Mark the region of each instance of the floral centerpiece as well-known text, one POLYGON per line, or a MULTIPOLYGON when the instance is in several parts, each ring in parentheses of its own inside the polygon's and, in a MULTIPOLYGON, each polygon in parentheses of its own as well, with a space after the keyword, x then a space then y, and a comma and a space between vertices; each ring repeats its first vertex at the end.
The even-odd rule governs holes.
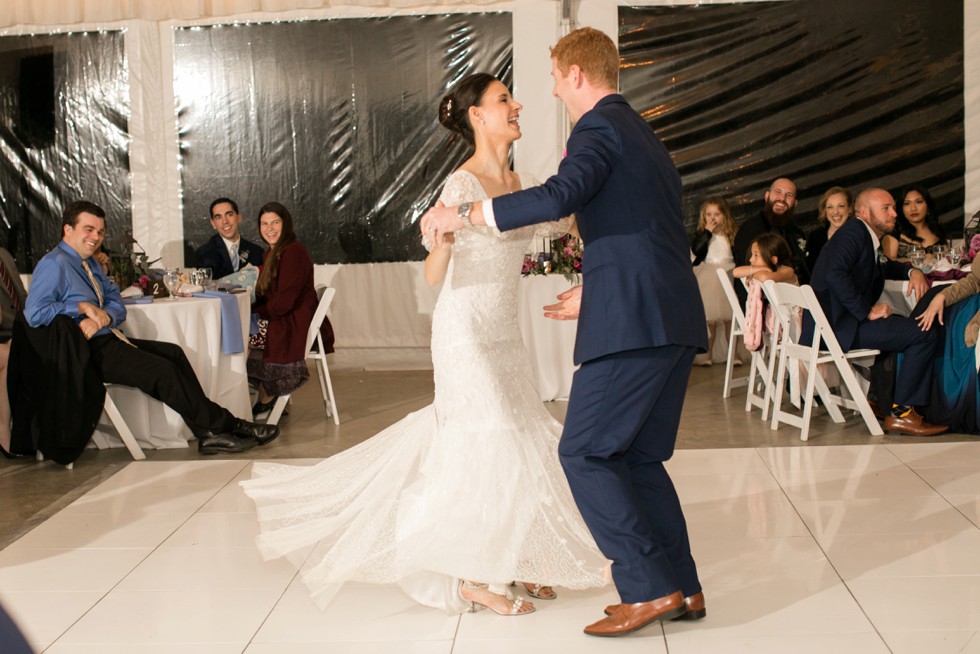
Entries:
POLYGON ((553 274, 561 274, 572 283, 579 284, 582 268, 583 245, 581 240, 570 234, 566 234, 560 238, 543 242, 542 251, 536 254, 526 254, 521 272, 523 276, 553 274))
POLYGON ((971 236, 967 242, 967 251, 963 263, 967 263, 967 260, 972 261, 980 254, 980 233, 976 233, 971 236))

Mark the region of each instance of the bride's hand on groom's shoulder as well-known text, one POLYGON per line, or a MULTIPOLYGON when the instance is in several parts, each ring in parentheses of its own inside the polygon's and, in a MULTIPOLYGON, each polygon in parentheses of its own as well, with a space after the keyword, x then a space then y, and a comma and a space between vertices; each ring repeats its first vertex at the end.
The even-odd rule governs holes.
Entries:
POLYGON ((544 307, 544 317, 559 320, 573 320, 578 318, 581 304, 582 286, 578 285, 558 295, 559 302, 544 307))

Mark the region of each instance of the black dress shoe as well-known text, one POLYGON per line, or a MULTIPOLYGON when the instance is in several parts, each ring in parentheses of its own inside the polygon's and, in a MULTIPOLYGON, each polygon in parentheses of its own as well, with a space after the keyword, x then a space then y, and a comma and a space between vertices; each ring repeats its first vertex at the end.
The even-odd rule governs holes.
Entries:
POLYGON ((257 441, 258 445, 264 445, 277 438, 280 433, 280 427, 275 425, 252 423, 239 419, 232 431, 232 433, 236 436, 257 441))
POLYGON ((263 413, 269 412, 273 407, 277 399, 276 397, 272 397, 269 402, 265 402, 257 401, 255 405, 252 408, 252 413, 253 417, 257 416, 263 413))
POLYGON ((231 453, 239 453, 250 449, 256 446, 257 442, 251 438, 244 438, 232 433, 216 433, 211 431, 207 431, 198 434, 199 453, 204 454, 231 453))

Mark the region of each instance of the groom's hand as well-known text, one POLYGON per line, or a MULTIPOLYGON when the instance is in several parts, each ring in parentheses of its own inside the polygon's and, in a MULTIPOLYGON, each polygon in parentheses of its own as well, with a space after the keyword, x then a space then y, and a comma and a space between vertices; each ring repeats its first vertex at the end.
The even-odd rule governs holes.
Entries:
POLYGON ((582 285, 577 285, 557 296, 560 302, 550 305, 544 307, 545 317, 558 320, 573 320, 578 318, 580 310, 582 290, 582 285))

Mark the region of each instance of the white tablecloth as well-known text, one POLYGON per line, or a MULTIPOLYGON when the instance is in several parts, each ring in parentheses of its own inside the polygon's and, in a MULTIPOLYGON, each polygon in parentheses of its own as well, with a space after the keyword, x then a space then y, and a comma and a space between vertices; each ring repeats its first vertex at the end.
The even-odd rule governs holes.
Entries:
POLYGON ((518 320, 524 342, 529 352, 533 368, 538 380, 538 390, 543 401, 563 400, 568 398, 574 373, 573 354, 577 322, 547 319, 543 315, 543 306, 555 303, 558 294, 570 288, 572 284, 560 275, 540 275, 523 278, 519 285, 518 310, 518 320))
MULTIPOLYGON (((250 311, 249 295, 245 293, 236 295, 246 351, 232 355, 222 355, 220 300, 213 298, 198 298, 156 299, 150 304, 127 305, 127 318, 121 328, 130 337, 175 343, 182 347, 208 397, 241 418, 252 419, 246 370, 248 322, 250 311)), ((187 447, 187 441, 194 437, 177 413, 137 389, 115 386, 109 392, 142 448, 159 449, 187 447)), ((97 447, 122 447, 122 442, 112 433, 106 433, 101 426, 92 438, 97 447)))
MULTIPOLYGON (((908 317, 918 301, 915 292, 907 296, 908 286, 908 282, 901 280, 886 280, 883 292, 878 302, 888 304, 896 315, 900 315, 908 317)), ((954 283, 953 281, 940 281, 933 282, 932 286, 937 286, 948 285, 954 283)))

